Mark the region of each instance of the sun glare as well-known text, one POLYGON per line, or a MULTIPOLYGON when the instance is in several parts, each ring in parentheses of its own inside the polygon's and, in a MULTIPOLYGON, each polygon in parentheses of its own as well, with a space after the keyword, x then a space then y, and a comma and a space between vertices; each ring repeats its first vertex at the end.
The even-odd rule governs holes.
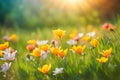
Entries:
POLYGON ((68 6, 70 4, 74 4, 75 6, 76 3, 80 3, 80 4, 84 3, 85 0, 61 0, 61 2, 68 3, 68 6))
POLYGON ((84 6, 85 5, 85 1, 87 0, 59 0, 59 3, 63 4, 65 6, 72 7, 70 8, 77 7, 79 5, 80 6, 84 6))
POLYGON ((82 9, 86 10, 87 6, 87 1, 89 0, 52 0, 55 6, 58 7, 62 10, 62 9, 71 10, 75 10, 82 9))
POLYGON ((69 3, 76 3, 78 1, 76 0, 63 0, 69 3))

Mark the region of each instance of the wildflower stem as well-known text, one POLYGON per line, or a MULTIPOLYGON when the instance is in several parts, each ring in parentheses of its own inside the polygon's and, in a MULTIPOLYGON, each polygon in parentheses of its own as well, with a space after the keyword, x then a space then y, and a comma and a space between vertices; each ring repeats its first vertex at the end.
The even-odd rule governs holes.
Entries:
POLYGON ((60 43, 62 47, 63 42, 62 44, 62 38, 60 38, 60 43))

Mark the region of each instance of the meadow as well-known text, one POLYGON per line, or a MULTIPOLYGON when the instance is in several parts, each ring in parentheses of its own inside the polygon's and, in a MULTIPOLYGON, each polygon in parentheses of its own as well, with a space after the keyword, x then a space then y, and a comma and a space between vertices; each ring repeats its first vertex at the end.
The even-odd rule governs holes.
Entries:
POLYGON ((120 33, 118 24, 104 23, 106 24, 98 24, 97 27, 93 25, 89 25, 85 27, 61 27, 45 28, 41 29, 39 28, 32 30, 27 30, 16 28, 18 29, 6 28, 1 28, 0 31, 0 63, 1 69, 0 76, 0 80, 119 80, 120 78, 119 73, 120 75, 120 53, 119 55, 120 46, 119 37, 120 33))

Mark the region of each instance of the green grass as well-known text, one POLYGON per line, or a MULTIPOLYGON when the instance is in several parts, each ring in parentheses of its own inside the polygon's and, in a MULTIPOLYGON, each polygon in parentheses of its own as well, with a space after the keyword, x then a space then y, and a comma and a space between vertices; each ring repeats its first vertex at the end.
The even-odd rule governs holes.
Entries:
MULTIPOLYGON (((17 42, 10 42, 10 46, 11 46, 18 51, 16 57, 14 61, 12 61, 12 65, 10 69, 10 70, 7 71, 7 77, 3 77, 4 73, 0 72, 0 76, 1 80, 115 80, 113 79, 119 80, 120 78, 119 73, 120 75, 120 51, 119 53, 120 47, 120 41, 119 43, 120 36, 119 38, 120 32, 118 27, 114 32, 107 32, 99 28, 96 29, 98 29, 97 33, 97 37, 100 37, 99 40, 99 45, 93 49, 91 49, 91 44, 90 46, 89 41, 86 45, 86 48, 84 52, 85 54, 86 55, 82 56, 76 53, 73 53, 69 50, 67 53, 66 57, 63 59, 60 58, 50 53, 47 58, 48 59, 42 60, 44 59, 34 57, 35 60, 33 61, 26 61, 26 54, 31 52, 28 51, 27 49, 26 51, 27 41, 31 39, 40 40, 46 40, 46 39, 50 41, 53 37, 52 30, 57 28, 53 28, 49 29, 48 28, 44 29, 36 29, 31 31, 27 30, 23 30, 19 29, 16 30, 8 29, 1 28, 0 31, 0 43, 3 43, 2 37, 7 34, 14 34, 18 35, 19 39, 19 41, 17 42), (100 51, 105 50, 110 48, 112 48, 112 54, 108 61, 105 63, 101 63, 96 60, 100 55, 99 54, 100 51), (49 62, 52 66, 51 70, 49 71, 47 75, 46 75, 42 73, 37 70, 38 67, 42 67, 45 63, 49 64, 49 62), (56 67, 63 67, 64 69, 62 74, 54 76, 52 71, 55 70, 56 67), (103 34, 107 35, 104 37, 106 38, 101 38, 100 36, 103 34)), ((68 37, 69 33, 74 29, 72 28, 65 28, 65 29, 67 32, 65 37, 63 37, 63 46, 62 48, 70 48, 72 47, 65 43, 67 42, 65 41, 69 40, 68 37)), ((90 30, 87 28, 77 28, 78 30, 78 32, 82 32, 86 33, 90 31, 92 31, 92 29, 90 30)), ((2 65, 4 61, 0 60, 0 65, 2 65)))

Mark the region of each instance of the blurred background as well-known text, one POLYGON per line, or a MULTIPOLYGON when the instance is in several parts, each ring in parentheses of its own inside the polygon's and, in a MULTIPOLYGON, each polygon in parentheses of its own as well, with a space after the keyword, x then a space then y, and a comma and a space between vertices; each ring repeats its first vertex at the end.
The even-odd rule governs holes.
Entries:
POLYGON ((89 24, 94 25, 96 25, 100 23, 109 22, 113 22, 117 19, 119 18, 120 10, 120 0, 0 0, 0 27, 13 27, 18 27, 22 29, 27 28, 36 28, 41 27, 39 28, 50 27, 67 26, 69 25, 73 27, 74 26, 85 26, 89 24))

